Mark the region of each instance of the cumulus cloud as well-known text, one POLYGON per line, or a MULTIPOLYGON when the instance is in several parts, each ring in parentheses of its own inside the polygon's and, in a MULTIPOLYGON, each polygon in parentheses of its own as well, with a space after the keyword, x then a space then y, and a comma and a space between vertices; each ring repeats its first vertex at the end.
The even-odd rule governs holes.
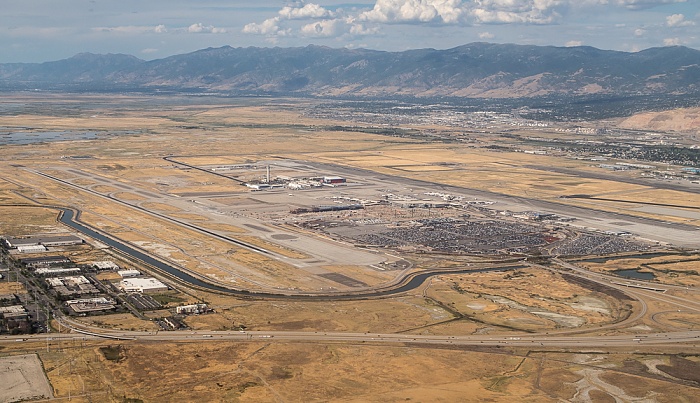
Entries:
POLYGON ((680 39, 676 37, 677 38, 665 38, 664 41, 664 45, 667 46, 677 46, 681 44, 681 43, 680 39))
POLYGON ((335 36, 338 30, 339 20, 322 20, 308 24, 301 27, 300 31, 303 36, 312 37, 326 37, 335 36))
POLYGON ((642 37, 646 32, 646 30, 639 28, 634 30, 634 35, 638 37, 642 37))
POLYGON ((266 20, 261 23, 252 23, 245 25, 242 31, 243 33, 252 34, 264 35, 269 36, 282 36, 286 35, 289 31, 281 28, 279 24, 280 24, 280 17, 274 17, 266 20))
POLYGON ((386 23, 431 22, 441 22, 450 24, 458 22, 464 13, 466 7, 461 0, 377 0, 372 10, 363 12, 358 16, 361 20, 373 22, 386 23))
POLYGON ((477 22, 484 23, 500 23, 543 24, 551 23, 557 20, 561 17, 561 13, 568 5, 568 1, 564 0, 483 0, 474 2, 476 5, 469 11, 477 22))
POLYGON ((288 19, 315 19, 332 17, 333 13, 318 4, 309 3, 301 7, 284 6, 278 13, 281 18, 288 19))
POLYGON ((496 36, 489 32, 482 32, 478 34, 478 37, 481 39, 492 39, 496 36))
POLYGON ((226 29, 222 28, 218 28, 213 26, 206 26, 201 23, 197 23, 190 25, 187 29, 187 33, 212 33, 216 34, 227 33, 226 29))
POLYGON ((351 18, 346 20, 347 25, 348 24, 349 28, 347 32, 352 36, 368 36, 377 34, 380 31, 378 27, 366 27, 363 23, 355 21, 355 20, 351 18))
POLYGON ((573 47, 582 46, 583 44, 583 42, 581 41, 573 40, 565 43, 565 46, 568 47, 573 47))
POLYGON ((343 12, 333 12, 319 5, 312 3, 308 3, 301 6, 286 6, 281 9, 276 17, 270 18, 260 23, 250 23, 244 26, 242 33, 264 35, 269 38, 293 35, 293 29, 285 26, 289 21, 298 20, 309 20, 314 21, 301 25, 298 29, 297 35, 305 37, 326 37, 346 35, 353 36, 363 36, 377 34, 379 27, 368 27, 354 16, 343 12))
POLYGON ((167 31, 167 29, 165 25, 161 24, 159 25, 158 25, 154 28, 154 32, 157 33, 166 33, 167 31))
POLYGON ((158 52, 160 50, 153 48, 145 48, 140 51, 140 53, 145 54, 150 54, 158 52))
POLYGON ((685 18, 684 14, 672 14, 674 15, 667 16, 666 19, 666 25, 670 27, 681 27, 694 25, 694 22, 692 21, 685 20, 685 18))

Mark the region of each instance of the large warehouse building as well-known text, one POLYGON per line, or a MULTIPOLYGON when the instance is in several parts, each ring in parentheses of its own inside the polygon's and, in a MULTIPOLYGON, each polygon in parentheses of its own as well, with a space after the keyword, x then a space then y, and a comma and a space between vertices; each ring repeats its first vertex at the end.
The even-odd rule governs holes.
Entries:
POLYGON ((167 291, 168 289, 167 285, 152 277, 146 278, 126 278, 121 281, 120 282, 118 287, 125 292, 129 293, 132 292, 151 293, 158 292, 167 291))
POLYGON ((79 237, 73 235, 51 236, 40 236, 35 236, 20 238, 9 237, 4 240, 8 248, 15 248, 42 245, 47 247, 58 246, 80 245, 85 241, 79 237))

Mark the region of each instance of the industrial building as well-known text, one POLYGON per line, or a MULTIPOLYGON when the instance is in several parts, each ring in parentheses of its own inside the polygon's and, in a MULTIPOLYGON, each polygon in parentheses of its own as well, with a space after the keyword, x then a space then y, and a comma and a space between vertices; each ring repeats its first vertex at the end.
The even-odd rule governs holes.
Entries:
POLYGON ((323 179, 323 183, 326 184, 331 184, 333 185, 338 184, 342 184, 346 183, 346 179, 342 177, 336 176, 324 176, 323 179))
POLYGON ((53 290, 57 295, 62 297, 74 295, 93 294, 100 293, 85 276, 66 276, 68 277, 47 278, 46 282, 53 290))
POLYGON ((35 270, 35 274, 43 276, 55 276, 60 275, 77 274, 81 272, 81 269, 76 267, 72 268, 48 268, 44 267, 42 268, 38 268, 35 270))
POLYGON ((191 305, 180 306, 176 307, 176 314, 199 314, 209 312, 211 311, 206 304, 193 304, 191 305))
POLYGON ((18 253, 38 253, 47 251, 46 247, 42 245, 29 245, 25 246, 19 246, 16 248, 18 253))
POLYGON ((93 262, 93 266, 98 270, 119 270, 119 266, 113 262, 111 261, 100 261, 96 262, 93 262))
POLYGON ((38 235, 40 236, 35 236, 20 238, 9 237, 4 240, 8 248, 16 248, 29 246, 42 245, 47 247, 60 246, 66 246, 83 244, 84 240, 83 239, 73 235, 53 236, 46 236, 38 235))
POLYGON ((148 277, 146 278, 128 278, 124 279, 119 283, 118 287, 123 291, 128 293, 132 292, 151 293, 167 291, 168 289, 167 285, 152 277, 148 277))
POLYGON ((6 320, 8 319, 19 320, 26 320, 28 317, 28 313, 24 306, 20 305, 12 305, 14 306, 0 307, 0 317, 6 320))
POLYGON ((140 271, 135 269, 124 269, 126 270, 121 270, 117 271, 118 275, 122 277, 123 278, 136 277, 142 274, 141 273, 140 271))
POLYGON ((82 299, 70 300, 65 302, 66 306, 70 308, 74 313, 79 314, 83 314, 87 312, 95 312, 99 311, 112 310, 116 308, 116 302, 110 299, 103 297, 99 297, 97 298, 82 299))
POLYGON ((62 256, 45 256, 41 257, 33 258, 28 258, 20 259, 21 263, 31 268, 44 267, 57 265, 61 265, 69 263, 72 263, 70 259, 66 257, 62 256))

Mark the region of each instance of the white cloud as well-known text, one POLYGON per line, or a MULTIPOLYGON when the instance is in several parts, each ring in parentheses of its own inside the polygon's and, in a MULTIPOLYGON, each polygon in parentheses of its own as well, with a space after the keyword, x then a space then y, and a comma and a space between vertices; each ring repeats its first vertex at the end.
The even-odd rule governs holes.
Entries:
POLYGON ((167 29, 165 25, 161 24, 159 25, 158 25, 154 28, 154 32, 157 33, 166 33, 167 31, 167 29))
POLYGON ((274 17, 266 20, 259 24, 255 23, 252 23, 245 25, 242 31, 243 33, 252 34, 271 36, 284 36, 290 33, 290 31, 286 29, 282 29, 279 25, 280 21, 280 17, 274 17))
POLYGON ((204 32, 204 28, 203 24, 199 23, 197 23, 189 26, 187 30, 190 33, 197 33, 204 32))
POLYGON ((489 32, 482 32, 478 34, 478 37, 481 39, 491 39, 495 38, 495 35, 489 32))
POLYGON ((312 37, 326 37, 335 36, 338 31, 339 20, 323 20, 321 21, 315 22, 305 25, 301 27, 300 31, 303 36, 312 37))
POLYGON ((477 23, 500 24, 506 23, 543 24, 554 22, 561 17, 561 13, 570 3, 577 4, 571 0, 476 0, 472 1, 458 0, 377 0, 372 10, 366 11, 359 14, 359 18, 365 21, 380 23, 438 23, 451 24, 464 23, 468 24, 477 23))
POLYGON ((361 20, 381 23, 440 22, 450 24, 457 23, 465 13, 466 5, 460 0, 377 0, 372 10, 363 12, 358 16, 361 20))
POLYGON ((145 54, 150 54, 158 52, 160 50, 153 48, 145 48, 140 51, 140 53, 145 54))
POLYGON ((483 0, 475 2, 476 6, 470 12, 477 22, 486 23, 511 23, 534 24, 546 24, 551 23, 559 19, 563 11, 568 4, 566 0, 483 0))
POLYGON ((634 35, 638 37, 642 37, 646 32, 646 30, 639 28, 634 30, 634 35))
POLYGON ((685 20, 685 16, 682 14, 672 14, 674 15, 667 16, 666 19, 666 25, 670 27, 679 27, 690 26, 694 25, 694 22, 692 21, 685 20))
POLYGON ((565 46, 568 47, 573 47, 582 46, 583 44, 583 42, 581 41, 573 40, 565 43, 565 46))
POLYGON ((351 36, 364 36, 375 35, 380 31, 379 27, 366 27, 363 23, 355 22, 354 19, 348 19, 347 22, 350 27, 348 31, 351 36))
POLYGON ((313 3, 309 3, 301 7, 294 7, 286 6, 281 9, 278 13, 281 18, 288 19, 315 19, 332 17, 333 15, 330 11, 319 5, 313 3))
POLYGON ((190 25, 187 29, 187 33, 212 33, 216 34, 227 33, 226 29, 222 28, 218 28, 213 26, 205 26, 201 23, 197 23, 190 25))
POLYGON ((664 41, 663 40, 665 46, 677 46, 681 44, 681 43, 680 39, 676 37, 677 38, 665 38, 664 41))

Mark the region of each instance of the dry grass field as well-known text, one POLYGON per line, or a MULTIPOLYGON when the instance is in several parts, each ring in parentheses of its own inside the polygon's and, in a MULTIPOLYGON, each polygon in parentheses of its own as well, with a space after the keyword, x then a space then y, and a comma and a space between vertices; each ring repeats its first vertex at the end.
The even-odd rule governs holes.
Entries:
MULTIPOLYGON (((700 364, 696 357, 638 352, 583 353, 520 351, 506 348, 494 349, 449 348, 439 349, 417 346, 357 345, 247 342, 243 343, 141 343, 75 341, 52 344, 48 353, 41 345, 24 344, 21 349, 36 348, 56 397, 78 402, 98 401, 123 402, 129 398, 146 402, 206 401, 255 402, 396 402, 400 401, 529 402, 549 402, 572 401, 581 396, 590 396, 591 401, 621 400, 626 401, 695 402, 697 387, 689 385, 700 364)), ((21 352, 20 347, 11 345, 1 353, 13 355, 21 352)))
MULTIPOLYGON (((566 281, 558 274, 539 269, 530 268, 515 271, 484 273, 469 276, 465 275, 442 276, 432 279, 426 294, 440 304, 456 312, 466 321, 480 324, 474 332, 479 334, 511 330, 524 331, 542 331, 588 327, 619 321, 628 315, 632 307, 604 294, 592 291, 566 281)), ((426 331, 436 331, 440 334, 452 334, 451 325, 443 324, 435 329, 426 327, 426 331)))
POLYGON ((207 300, 217 313, 187 317, 185 322, 196 329, 207 330, 230 330, 242 325, 251 330, 285 330, 365 332, 369 331, 386 332, 400 332, 437 323, 452 318, 451 313, 433 302, 420 296, 408 296, 386 299, 363 301, 320 301, 316 302, 286 301, 266 301, 234 302, 229 298, 208 296, 207 300))
POLYGON ((22 283, 11 281, 13 282, 3 281, 0 284, 0 294, 27 294, 26 287, 22 283))

